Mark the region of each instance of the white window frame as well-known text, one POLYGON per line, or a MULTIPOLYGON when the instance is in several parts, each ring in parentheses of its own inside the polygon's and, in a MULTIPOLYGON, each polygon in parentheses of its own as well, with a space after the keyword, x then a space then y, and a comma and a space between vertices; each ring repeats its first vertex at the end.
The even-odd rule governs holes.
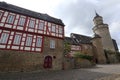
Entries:
POLYGON ((34 28, 35 24, 35 20, 30 20, 29 22, 29 26, 30 28, 34 28))
POLYGON ((63 28, 61 27, 59 27, 59 33, 62 34, 63 32, 63 28))
POLYGON ((6 44, 8 40, 9 37, 9 33, 3 33, 1 34, 0 43, 6 44))
POLYGON ((20 17, 18 24, 18 25, 23 26, 24 26, 26 18, 22 17, 20 17))
POLYGON ((27 36, 26 40, 26 44, 24 45, 28 46, 31 46, 32 44, 32 36, 27 36))
POLYGON ((20 44, 21 40, 21 35, 17 34, 16 33, 13 44, 18 45, 20 44))
POLYGON ((55 49, 55 40, 50 40, 50 47, 51 49, 55 49))
POLYGON ((54 25, 52 25, 52 32, 55 32, 56 30, 56 26, 54 25))
POLYGON ((15 15, 9 14, 6 22, 9 23, 13 24, 15 17, 15 15))
POLYGON ((37 37, 36 43, 36 47, 41 47, 42 45, 42 38, 41 37, 37 37))
POLYGON ((44 22, 40 22, 38 26, 38 29, 43 30, 44 30, 44 22))

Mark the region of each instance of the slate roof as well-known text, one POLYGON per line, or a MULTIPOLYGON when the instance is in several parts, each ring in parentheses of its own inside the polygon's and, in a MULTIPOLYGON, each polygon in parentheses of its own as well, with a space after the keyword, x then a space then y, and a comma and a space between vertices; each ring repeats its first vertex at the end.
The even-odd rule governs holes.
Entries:
POLYGON ((114 46, 116 51, 119 51, 116 41, 117 40, 112 39, 113 43, 114 46))
POLYGON ((44 14, 36 12, 26 9, 20 7, 10 4, 9 4, 5 2, 0 2, 0 9, 2 9, 13 12, 24 15, 36 18, 44 20, 50 22, 64 26, 64 23, 61 21, 63 20, 57 19, 46 14, 44 14))
POLYGON ((102 38, 97 34, 95 33, 93 37, 94 38, 102 38))
POLYGON ((88 36, 77 34, 71 33, 71 37, 76 39, 76 41, 80 44, 91 44, 91 39, 93 38, 88 36))
POLYGON ((70 44, 76 45, 80 44, 73 38, 69 37, 65 37, 64 42, 66 42, 70 44))

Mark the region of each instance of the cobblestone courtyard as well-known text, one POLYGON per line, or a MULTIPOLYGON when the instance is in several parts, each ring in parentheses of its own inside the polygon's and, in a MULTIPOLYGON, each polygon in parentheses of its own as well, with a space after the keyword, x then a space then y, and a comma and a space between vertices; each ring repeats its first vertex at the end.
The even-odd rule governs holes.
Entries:
POLYGON ((58 71, 44 72, 22 72, 16 73, 18 72, 13 73, 9 72, 10 73, 0 73, 0 80, 120 80, 119 78, 120 70, 120 64, 115 64, 117 65, 98 65, 94 68, 86 69, 81 69, 65 70, 58 71), (102 78, 105 77, 105 79, 102 78), (115 79, 116 78, 118 79, 115 79))

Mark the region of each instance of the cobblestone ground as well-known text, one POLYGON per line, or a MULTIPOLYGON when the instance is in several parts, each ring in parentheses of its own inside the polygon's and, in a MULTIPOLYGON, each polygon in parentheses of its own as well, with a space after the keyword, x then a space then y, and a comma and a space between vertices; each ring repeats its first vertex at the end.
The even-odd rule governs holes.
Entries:
POLYGON ((120 74, 120 72, 119 67, 120 67, 120 65, 99 65, 95 68, 89 69, 81 69, 65 70, 58 71, 44 72, 21 72, 17 73, 17 72, 12 73, 14 72, 10 73, 12 72, 6 73, 0 73, 0 80, 120 80, 119 72, 120 74), (116 70, 118 70, 119 70, 119 71, 118 73, 118 71, 117 71, 117 75, 116 72, 115 74, 116 70), (115 68, 119 68, 118 69, 115 68))

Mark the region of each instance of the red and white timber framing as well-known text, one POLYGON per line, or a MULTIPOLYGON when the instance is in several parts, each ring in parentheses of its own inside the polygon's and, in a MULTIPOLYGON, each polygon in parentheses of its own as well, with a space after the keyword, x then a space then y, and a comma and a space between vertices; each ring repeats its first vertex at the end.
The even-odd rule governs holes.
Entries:
POLYGON ((60 39, 63 39, 64 37, 64 27, 60 25, 49 22, 42 20, 38 19, 23 15, 7 11, 4 10, 0 10, 0 49, 7 50, 16 50, 21 51, 38 52, 42 52, 43 48, 44 36, 52 37, 60 39), (4 39, 7 39, 2 42, 2 36, 5 36, 4 39), (8 21, 8 17, 10 17, 11 16, 12 14, 12 16, 11 20, 8 21), (29 41, 32 43, 27 43, 29 41), (19 42, 20 43, 15 43, 15 42, 19 42), (39 46, 38 44, 39 42, 39 46), (24 22, 21 22, 22 21, 24 22), (20 39, 17 39, 18 38, 20 39))

